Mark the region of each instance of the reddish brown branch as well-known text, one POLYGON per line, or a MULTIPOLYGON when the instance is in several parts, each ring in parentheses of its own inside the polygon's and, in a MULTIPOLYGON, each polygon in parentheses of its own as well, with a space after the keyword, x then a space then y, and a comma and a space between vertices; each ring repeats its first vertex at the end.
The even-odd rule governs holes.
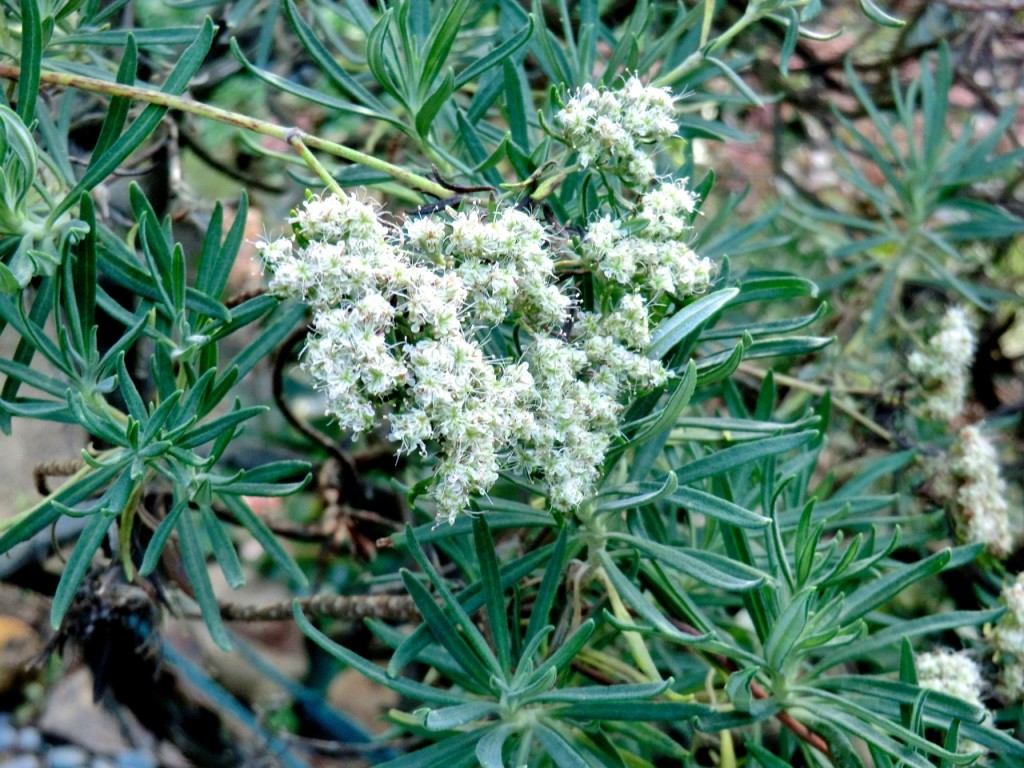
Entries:
MULTIPOLYGON (((780 723, 802 740, 820 752, 831 760, 832 756, 828 745, 825 739, 792 716, 787 711, 777 713, 776 717, 780 723)), ((669 617, 670 622, 681 631, 694 636, 704 635, 693 626, 674 618, 669 617)), ((755 681, 751 681, 750 689, 753 696, 757 699, 767 699, 771 697, 770 693, 755 681)), ((738 667, 732 660, 718 654, 713 654, 716 662, 724 669, 730 671, 735 671, 738 667)))

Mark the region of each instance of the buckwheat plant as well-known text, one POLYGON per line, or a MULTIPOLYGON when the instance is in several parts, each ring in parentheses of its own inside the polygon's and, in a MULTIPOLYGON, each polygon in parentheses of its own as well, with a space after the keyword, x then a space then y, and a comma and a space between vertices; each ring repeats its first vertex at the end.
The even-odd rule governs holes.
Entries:
MULTIPOLYGON (((78 425, 86 449, 38 469, 41 498, 0 523, 0 551, 54 533, 68 553, 52 603, 51 622, 70 641, 99 567, 156 595, 176 614, 198 618, 221 648, 236 648, 293 697, 279 734, 152 632, 168 669, 195 682, 235 723, 241 765, 277 761, 292 768, 360 759, 389 768, 486 768, 900 766, 1020 765, 1020 631, 1010 483, 1000 479, 994 450, 977 428, 950 429, 979 407, 967 376, 984 343, 969 316, 990 300, 953 274, 919 300, 953 307, 938 322, 900 316, 900 328, 939 328, 908 360, 906 336, 885 335, 901 375, 864 365, 864 380, 893 379, 890 399, 872 401, 844 377, 850 316, 880 324, 919 263, 937 264, 933 197, 905 203, 895 170, 885 176, 911 225, 905 226, 880 192, 856 214, 746 199, 715 183, 715 171, 748 170, 735 153, 769 103, 800 109, 792 89, 818 72, 814 42, 842 23, 900 25, 872 0, 859 0, 860 16, 805 0, 648 3, 387 0, 383 2, 176 3, 6 2, 0 50, 7 105, 0 104, 0 318, 10 354, 1 360, 0 427, 28 418, 78 425), (311 642, 308 680, 286 680, 227 630, 228 620, 294 619, 311 642), (862 291, 825 297, 812 280, 781 267, 823 237, 854 254, 891 245, 906 247, 898 268, 876 253, 824 285, 862 291), (321 693, 344 667, 397 694, 377 736, 321 693), (235 588, 248 579, 280 581, 295 600, 243 607, 213 587, 212 566, 235 588), (939 485, 908 471, 917 455, 947 449, 956 523, 947 526, 939 485), (235 203, 203 205, 196 190, 219 189, 227 180, 235 203), (860 287, 856 276, 876 272, 889 283, 860 287), (812 215, 843 232, 805 227, 812 215), (254 264, 264 283, 243 283, 254 264)), ((941 190, 969 190, 1010 166, 989 159, 995 140, 973 150, 979 176, 936 170, 947 140, 934 127, 936 88, 926 65, 917 89, 893 107, 910 127, 924 124, 926 150, 899 168, 941 190)), ((871 120, 883 118, 859 81, 842 65, 821 70, 829 83, 845 78, 871 120)), ((990 208, 959 202, 958 223, 992 223, 990 208)))

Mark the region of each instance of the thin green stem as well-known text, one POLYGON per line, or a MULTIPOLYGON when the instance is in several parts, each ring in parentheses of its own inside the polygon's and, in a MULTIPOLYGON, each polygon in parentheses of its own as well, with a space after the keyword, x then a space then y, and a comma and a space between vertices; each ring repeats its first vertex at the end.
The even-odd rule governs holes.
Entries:
POLYGON ((313 154, 299 136, 295 135, 289 138, 289 143, 295 151, 306 163, 308 167, 315 171, 330 191, 339 196, 343 194, 342 188, 313 154))
MULTIPOLYGON (((737 35, 761 18, 761 14, 755 7, 755 3, 747 6, 742 16, 730 27, 719 35, 705 48, 710 32, 711 15, 706 11, 702 27, 702 43, 701 48, 687 56, 684 60, 670 71, 661 75, 652 81, 652 85, 661 86, 670 85, 675 83, 699 67, 704 60, 723 49, 737 35)), ((706 8, 714 7, 713 0, 708 0, 709 4, 706 8)))
MULTIPOLYGON (((646 676, 649 681, 656 682, 662 679, 641 635, 635 632, 626 631, 622 634, 640 671, 646 676)), ((613 613, 618 620, 625 622, 631 622, 630 615, 618 592, 602 567, 597 569, 596 576, 605 588, 613 613)))
MULTIPOLYGON (((896 444, 896 439, 894 435, 876 422, 858 411, 855 406, 840 398, 834 398, 832 402, 836 408, 872 432, 891 444, 896 444)), ((824 396, 831 388, 800 380, 790 376, 773 371, 772 374, 776 382, 795 389, 799 389, 817 396, 824 396)), ((769 372, 747 363, 741 363, 736 370, 762 380, 767 376, 769 372)))
MULTIPOLYGON (((41 82, 75 88, 85 91, 123 97, 154 104, 230 125, 283 141, 296 148, 293 142, 296 138, 304 147, 324 152, 370 169, 384 173, 406 185, 441 199, 450 195, 450 190, 437 182, 383 160, 338 143, 305 132, 295 127, 288 127, 202 103, 186 97, 164 93, 147 88, 125 85, 79 75, 43 71, 41 75, 41 82)), ((21 67, 0 64, 0 77, 16 80, 21 78, 21 67)), ((322 176, 323 166, 318 163, 309 167, 322 176)), ((302 159, 308 162, 310 154, 302 159)))

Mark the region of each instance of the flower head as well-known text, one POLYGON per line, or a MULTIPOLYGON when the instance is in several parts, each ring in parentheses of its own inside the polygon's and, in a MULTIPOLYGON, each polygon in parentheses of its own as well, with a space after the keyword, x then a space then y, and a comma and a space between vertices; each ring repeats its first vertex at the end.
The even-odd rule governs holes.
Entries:
POLYGON ((978 663, 968 652, 963 651, 955 652, 948 649, 941 650, 920 654, 914 659, 920 687, 956 697, 984 710, 983 695, 985 686, 978 663))
POLYGON ((574 93, 555 117, 562 130, 562 139, 578 153, 578 162, 583 167, 601 167, 617 173, 627 182, 648 183, 654 178, 654 166, 643 147, 673 135, 678 127, 674 117, 674 98, 668 89, 645 85, 638 77, 628 78, 618 91, 595 88, 588 83, 574 93))
MULTIPOLYGON (((315 312, 302 363, 326 401, 326 410, 342 428, 358 433, 384 427, 399 452, 436 455, 431 493, 439 521, 454 521, 475 496, 486 494, 504 469, 515 469, 548 485, 551 508, 569 512, 593 494, 627 394, 664 383, 668 375, 660 363, 641 354, 650 337, 646 300, 641 293, 625 293, 608 313, 582 313, 578 327, 564 330, 573 301, 554 275, 557 250, 564 242, 528 212, 507 206, 488 211, 472 209, 407 220, 402 230, 382 225, 372 205, 347 196, 311 198, 291 218, 295 237, 260 244, 274 291, 307 301, 315 312), (526 328, 523 355, 494 358, 484 351, 485 334, 506 321, 526 328)), ((615 225, 608 221, 605 241, 615 248, 620 241, 615 225)), ((666 264, 666 278, 675 290, 680 282, 679 271, 666 264)), ((648 274, 653 264, 647 260, 636 267, 648 274)))
POLYGON ((1007 609, 994 626, 987 629, 986 634, 995 651, 994 659, 1001 667, 1000 692, 1007 700, 1014 701, 1024 699, 1024 572, 1009 585, 1002 590, 1001 598, 1007 609))
POLYGON ((1010 554, 1013 544, 1013 536, 1010 523, 1006 484, 1000 473, 996 448, 977 426, 971 425, 962 429, 952 451, 951 474, 956 485, 954 515, 957 522, 957 533, 962 540, 969 542, 984 542, 992 555, 1005 558, 1010 554))
POLYGON ((930 338, 925 348, 912 353, 908 360, 909 370, 919 378, 924 398, 918 411, 926 417, 947 421, 952 420, 963 410, 968 388, 968 372, 974 355, 976 340, 965 309, 961 307, 952 307, 943 315, 937 334, 930 338))

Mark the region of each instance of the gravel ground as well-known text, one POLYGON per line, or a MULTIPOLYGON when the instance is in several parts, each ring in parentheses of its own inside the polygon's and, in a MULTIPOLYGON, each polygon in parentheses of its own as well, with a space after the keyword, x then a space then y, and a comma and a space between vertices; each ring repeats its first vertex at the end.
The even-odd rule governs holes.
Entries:
POLYGON ((98 756, 77 745, 50 743, 37 728, 30 726, 17 728, 11 721, 9 715, 0 713, 0 767, 5 768, 159 768, 158 760, 152 753, 140 750, 124 750, 112 756, 98 756))

